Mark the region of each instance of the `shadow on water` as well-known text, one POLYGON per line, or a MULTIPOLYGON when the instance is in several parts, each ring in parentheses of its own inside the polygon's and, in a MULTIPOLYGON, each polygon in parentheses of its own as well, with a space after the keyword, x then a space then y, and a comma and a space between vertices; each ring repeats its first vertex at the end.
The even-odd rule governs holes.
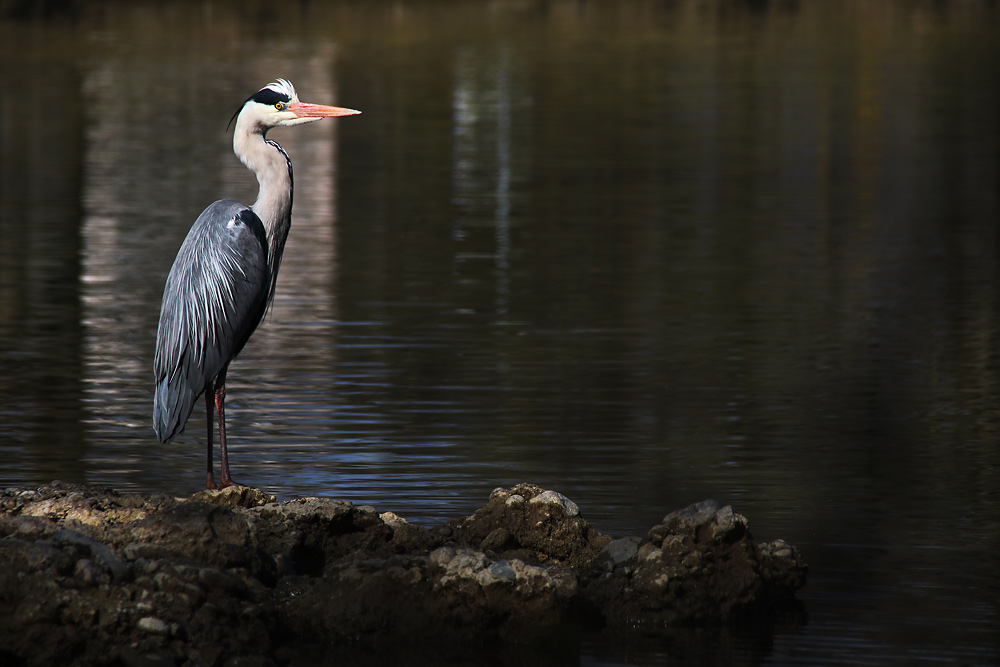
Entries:
POLYGON ((584 646, 581 663, 686 662, 850 664, 927 659, 980 663, 1000 660, 996 642, 1000 392, 998 354, 998 10, 989 2, 596 2, 263 3, 0 3, 0 483, 22 486, 58 479, 185 495, 202 480, 204 413, 198 406, 183 437, 167 448, 156 444, 149 424, 152 350, 163 279, 192 220, 213 199, 255 197, 254 180, 233 157, 224 125, 245 95, 278 76, 291 78, 304 99, 359 108, 363 116, 273 134, 296 163, 295 213, 273 312, 230 371, 229 416, 235 475, 283 498, 317 494, 381 506, 428 525, 479 507, 493 488, 528 480, 566 493, 601 531, 640 535, 670 510, 710 497, 735 505, 761 540, 780 536, 802 548, 813 575, 803 594, 810 623, 747 636, 694 630, 675 640, 584 646))

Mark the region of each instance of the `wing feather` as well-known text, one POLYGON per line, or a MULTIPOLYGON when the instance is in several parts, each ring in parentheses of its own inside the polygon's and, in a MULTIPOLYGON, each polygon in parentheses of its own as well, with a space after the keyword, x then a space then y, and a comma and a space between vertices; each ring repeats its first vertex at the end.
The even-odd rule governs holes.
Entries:
POLYGON ((182 431, 197 399, 242 349, 264 316, 272 282, 267 258, 268 246, 262 222, 249 207, 231 200, 222 200, 210 205, 197 219, 180 249, 166 281, 161 309, 154 363, 155 388, 153 418, 155 431, 162 442, 168 442, 182 431))

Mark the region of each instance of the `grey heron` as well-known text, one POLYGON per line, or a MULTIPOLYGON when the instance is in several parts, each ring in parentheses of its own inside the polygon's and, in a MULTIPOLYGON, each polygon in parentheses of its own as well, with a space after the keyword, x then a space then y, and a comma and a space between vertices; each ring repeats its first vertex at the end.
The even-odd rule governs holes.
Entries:
POLYGON ((329 117, 361 113, 351 109, 302 103, 290 81, 279 79, 250 96, 237 112, 233 144, 235 155, 258 178, 259 195, 251 207, 228 198, 211 204, 197 218, 180 248, 165 283, 157 335, 154 368, 155 381, 153 423, 157 438, 165 444, 182 432, 197 399, 205 393, 208 428, 206 487, 211 489, 235 485, 229 471, 224 408, 227 369, 262 320, 274 296, 277 276, 290 225, 293 194, 292 162, 282 148, 266 136, 269 129, 303 124, 329 117), (221 460, 221 484, 216 484, 213 473, 213 411, 217 417, 221 460))

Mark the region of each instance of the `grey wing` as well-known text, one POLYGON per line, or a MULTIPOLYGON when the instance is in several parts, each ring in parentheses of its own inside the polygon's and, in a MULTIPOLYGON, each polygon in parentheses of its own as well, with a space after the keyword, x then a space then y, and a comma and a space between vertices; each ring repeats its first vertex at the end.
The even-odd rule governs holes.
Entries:
POLYGON ((196 401, 205 389, 242 349, 265 314, 271 283, 266 237, 262 222, 249 207, 231 200, 223 200, 210 205, 196 220, 180 249, 166 281, 161 309, 154 362, 155 387, 153 417, 154 429, 161 442, 168 442, 182 431, 196 401))

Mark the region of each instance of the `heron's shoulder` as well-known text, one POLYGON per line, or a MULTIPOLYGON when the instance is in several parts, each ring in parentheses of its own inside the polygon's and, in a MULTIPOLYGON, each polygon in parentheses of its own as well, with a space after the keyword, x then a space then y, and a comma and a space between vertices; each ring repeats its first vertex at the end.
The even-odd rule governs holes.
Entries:
POLYGON ((206 231, 209 235, 222 234, 228 236, 234 234, 238 236, 248 231, 266 247, 266 234, 263 223, 251 207, 236 200, 227 199, 214 202, 203 211, 194 224, 192 230, 201 227, 213 231, 206 231))
POLYGON ((248 211, 254 218, 258 217, 253 212, 250 206, 236 200, 230 199, 225 199, 216 201, 207 207, 199 216, 198 221, 227 221, 244 216, 248 211))

